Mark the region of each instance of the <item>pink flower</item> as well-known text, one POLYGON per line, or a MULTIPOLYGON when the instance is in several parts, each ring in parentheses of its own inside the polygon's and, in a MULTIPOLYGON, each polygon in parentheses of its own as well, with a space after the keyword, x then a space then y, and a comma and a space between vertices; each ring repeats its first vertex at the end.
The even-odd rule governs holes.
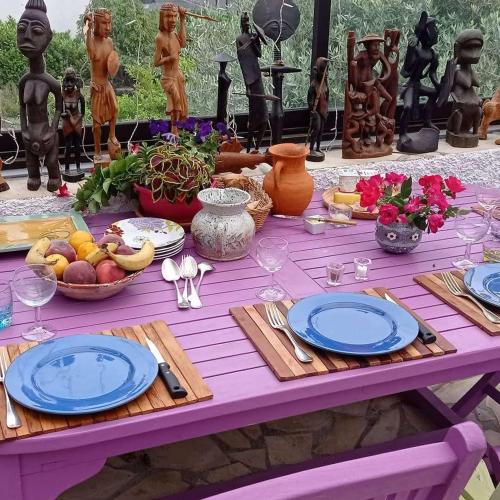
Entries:
POLYGON ((400 215, 399 216, 399 222, 403 224, 408 224, 408 221, 406 215, 402 214, 400 215))
POLYGON ((59 187, 58 190, 57 197, 67 197, 71 196, 71 194, 66 183, 65 183, 59 187))
POLYGON ((387 225, 394 222, 398 219, 399 211, 397 207, 393 205, 389 204, 385 204, 380 207, 379 212, 379 221, 383 224, 387 225))
POLYGON ((128 146, 128 150, 130 154, 135 155, 140 151, 140 146, 139 144, 135 144, 129 143, 128 146))
POLYGON ((439 175, 427 175, 429 176, 424 176, 419 179, 419 185, 423 187, 424 191, 424 192, 429 189, 432 188, 441 189, 443 180, 441 176, 439 175))
POLYGON ((447 209, 449 205, 447 201, 445 196, 439 188, 433 187, 428 189, 426 194, 427 198, 428 205, 433 205, 438 206, 439 210, 443 211, 447 209))
POLYGON ((461 182, 457 177, 451 176, 446 179, 445 178, 445 183, 448 188, 451 191, 452 195, 451 193, 452 198, 456 198, 456 193, 461 192, 465 190, 465 188, 461 182))
POLYGON ((375 206, 377 202, 381 195, 380 189, 376 179, 372 181, 373 177, 369 180, 362 179, 358 182, 356 186, 356 192, 357 190, 361 195, 360 205, 363 207, 368 207, 375 206))
POLYGON ((415 197, 410 199, 406 205, 404 206, 404 210, 410 213, 414 213, 418 212, 423 205, 422 203, 422 199, 418 196, 415 197))
POLYGON ((399 174, 392 172, 385 174, 385 180, 388 184, 393 185, 397 185, 401 184, 405 181, 407 177, 403 174, 399 174))
POLYGON ((431 214, 428 218, 428 225, 430 232, 435 233, 444 225, 444 218, 442 214, 438 213, 433 213, 435 214, 431 214))
POLYGON ((380 174, 378 174, 369 178, 368 181, 372 186, 379 187, 381 186, 384 180, 380 174))

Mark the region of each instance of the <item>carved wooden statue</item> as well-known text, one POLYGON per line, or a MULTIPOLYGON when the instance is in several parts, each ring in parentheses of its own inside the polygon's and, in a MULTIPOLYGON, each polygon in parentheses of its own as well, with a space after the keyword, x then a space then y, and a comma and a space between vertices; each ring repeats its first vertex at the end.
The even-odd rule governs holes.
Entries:
POLYGON ((435 19, 431 17, 424 11, 415 27, 414 36, 409 39, 405 60, 400 74, 408 79, 401 94, 404 105, 400 121, 400 133, 396 148, 400 151, 414 153, 424 153, 438 150, 439 129, 431 123, 431 119, 436 103, 440 87, 436 73, 438 66, 438 57, 432 47, 438 42, 438 31, 435 19), (419 106, 421 96, 428 97, 423 112, 423 127, 417 134, 408 134, 408 123, 411 118, 417 119, 420 117, 419 106), (425 85, 421 81, 428 77, 432 86, 425 85))
POLYGON ((78 78, 73 68, 67 68, 64 75, 62 87, 63 105, 63 113, 61 113, 63 134, 65 141, 65 169, 63 175, 63 179, 68 182, 78 182, 84 178, 84 174, 80 168, 80 159, 82 143, 83 126, 82 122, 85 111, 85 101, 80 90, 83 85, 82 79, 78 78), (76 172, 70 172, 71 155, 73 149, 76 172))
POLYGON ((318 57, 313 71, 313 75, 308 93, 308 105, 310 112, 310 122, 308 134, 308 138, 310 141, 310 152, 307 158, 310 161, 323 161, 325 156, 321 149, 321 143, 325 125, 328 115, 329 94, 328 79, 328 67, 329 59, 322 57, 318 57))
POLYGON ((171 3, 167 3, 161 6, 159 22, 159 31, 156 37, 156 48, 154 56, 154 62, 155 66, 162 66, 162 70, 161 85, 167 97, 167 101, 166 114, 170 116, 172 126, 171 130, 173 134, 178 135, 177 122, 186 119, 188 115, 188 102, 185 87, 185 79, 179 67, 181 49, 186 47, 186 37, 185 18, 187 11, 183 8, 171 3), (177 18, 179 18, 179 32, 175 31, 177 23, 177 18))
POLYGON ((487 131, 488 127, 492 122, 500 120, 500 86, 496 91, 491 100, 490 99, 486 99, 483 104, 483 115, 481 123, 479 129, 479 139, 487 139, 487 131))
POLYGON ((62 111, 62 101, 61 88, 59 82, 45 71, 44 53, 51 40, 53 35, 46 12, 46 6, 43 0, 29 0, 17 26, 17 44, 20 51, 29 61, 29 70, 20 80, 19 89, 20 117, 22 136, 26 151, 26 162, 28 173, 27 186, 29 190, 38 190, 41 184, 40 167, 40 161, 43 156, 49 178, 47 184, 47 191, 56 191, 61 184, 61 179, 58 158, 58 136, 57 132, 60 115, 62 111), (51 92, 55 97, 55 111, 51 124, 49 121, 47 105, 48 97, 51 92))
POLYGON ((217 123, 227 123, 227 118, 228 92, 231 85, 232 81, 226 70, 227 64, 236 60, 237 59, 223 52, 216 55, 213 59, 213 61, 219 64, 218 81, 217 108, 217 123))
POLYGON ((393 103, 397 96, 397 74, 394 69, 397 61, 399 34, 398 30, 386 30, 384 38, 374 34, 369 34, 356 42, 355 32, 349 32, 347 40, 348 70, 348 79, 345 86, 345 99, 342 153, 343 158, 367 158, 387 155, 392 153, 391 145, 394 135, 395 122, 394 117, 395 107, 393 103), (362 44, 364 49, 355 54, 354 48, 356 43, 362 44), (396 62, 390 62, 385 54, 395 54, 396 62), (386 38, 389 42, 382 53, 380 47, 386 38), (380 75, 373 69, 379 62, 381 66, 380 75))
POLYGON ((6 191, 10 189, 10 187, 5 179, 2 175, 3 162, 0 158, 0 192, 6 191))
POLYGON ((269 116, 259 63, 259 59, 262 55, 261 48, 261 36, 257 33, 252 32, 250 26, 250 20, 248 15, 245 11, 241 16, 241 33, 236 39, 237 55, 245 84, 249 104, 248 121, 248 128, 247 151, 248 153, 253 145, 257 152, 267 128, 269 116))
POLYGON ((482 101, 473 88, 480 86, 477 76, 473 70, 472 65, 479 62, 483 45, 483 35, 479 29, 466 29, 458 35, 454 45, 454 59, 448 61, 445 74, 441 82, 441 89, 437 105, 443 105, 448 99, 450 92, 453 100, 452 112, 448 120, 447 127, 446 140, 452 147, 477 147, 479 138, 478 131, 482 114, 482 101))
POLYGON ((95 151, 94 163, 107 163, 108 159, 103 156, 101 150, 101 130, 103 125, 109 123, 108 151, 111 159, 115 159, 120 153, 120 144, 116 137, 116 124, 118 112, 118 104, 114 90, 108 78, 115 76, 119 68, 119 56, 113 47, 113 43, 110 37, 112 24, 111 14, 109 10, 101 8, 86 14, 84 18, 86 46, 91 68, 91 111, 93 123, 92 127, 95 151))

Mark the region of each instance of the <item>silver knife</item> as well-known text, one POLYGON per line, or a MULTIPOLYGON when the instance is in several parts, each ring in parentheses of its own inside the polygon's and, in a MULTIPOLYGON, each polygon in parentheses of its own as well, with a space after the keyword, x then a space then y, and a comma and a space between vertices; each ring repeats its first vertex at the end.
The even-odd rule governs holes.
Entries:
POLYGON ((175 374, 170 370, 170 366, 165 360, 155 344, 146 337, 146 342, 150 351, 152 352, 158 363, 159 374, 173 399, 186 397, 187 392, 185 388, 183 388, 175 374))
MULTIPOLYGON (((428 344, 432 343, 436 341, 436 337, 428 328, 428 327, 416 318, 419 328, 418 336, 423 344, 428 344)), ((399 305, 391 296, 386 293, 384 295, 385 299, 395 304, 399 305)))

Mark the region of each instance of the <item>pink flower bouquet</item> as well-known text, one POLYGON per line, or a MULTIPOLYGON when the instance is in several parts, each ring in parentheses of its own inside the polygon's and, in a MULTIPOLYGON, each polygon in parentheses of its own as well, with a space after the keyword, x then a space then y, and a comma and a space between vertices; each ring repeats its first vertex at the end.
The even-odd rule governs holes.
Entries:
POLYGON ((360 205, 370 211, 379 206, 379 223, 387 225, 397 222, 414 226, 422 230, 435 233, 443 226, 446 219, 455 216, 459 209, 449 204, 448 198, 455 199, 457 193, 466 190, 460 180, 452 176, 444 179, 439 175, 429 175, 421 177, 418 182, 422 189, 422 193, 412 195, 412 178, 402 174, 388 173, 383 177, 379 175, 373 176, 367 180, 363 179, 358 182, 356 189, 361 195, 360 205))

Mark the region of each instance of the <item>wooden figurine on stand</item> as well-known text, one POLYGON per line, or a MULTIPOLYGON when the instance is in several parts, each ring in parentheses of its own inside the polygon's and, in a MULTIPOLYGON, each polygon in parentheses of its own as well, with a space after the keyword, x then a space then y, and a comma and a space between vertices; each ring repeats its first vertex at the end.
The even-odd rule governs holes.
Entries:
POLYGON ((483 104, 482 111, 483 109, 483 115, 481 123, 479 129, 479 139, 486 139, 488 126, 495 121, 500 120, 500 86, 491 99, 486 99, 483 104))
POLYGON ((261 49, 261 42, 266 42, 260 34, 251 31, 250 20, 247 12, 243 12, 241 16, 241 33, 236 39, 236 43, 237 55, 242 72, 249 104, 248 119, 248 128, 247 151, 248 153, 253 146, 255 151, 258 151, 267 128, 269 116, 260 67, 259 60, 262 54, 261 49))
POLYGON ((482 114, 482 99, 476 94, 474 87, 480 86, 477 76, 471 66, 479 62, 483 45, 483 35, 479 29, 466 29, 458 35, 454 45, 454 58, 448 61, 444 77, 441 82, 441 88, 437 106, 441 106, 447 101, 450 93, 453 99, 452 112, 447 123, 446 141, 452 146, 466 148, 477 147, 479 136, 478 132, 482 114))
POLYGON ((85 101, 80 90, 83 85, 82 79, 78 78, 73 68, 67 68, 63 80, 62 87, 63 105, 62 122, 63 136, 65 140, 65 169, 62 175, 63 179, 68 182, 79 182, 84 178, 84 174, 80 168, 80 159, 82 144, 83 125, 82 123, 85 112, 85 101), (76 167, 76 171, 70 171, 71 154, 73 148, 74 159, 76 167))
POLYGON ((111 13, 108 9, 101 8, 86 14, 84 18, 84 33, 87 51, 91 68, 91 111, 93 123, 92 127, 95 151, 94 164, 107 165, 111 159, 116 159, 120 153, 120 144, 116 137, 116 124, 118 112, 118 104, 114 90, 108 78, 115 76, 119 68, 119 56, 113 47, 113 43, 110 37, 112 22, 111 13), (109 156, 101 153, 101 128, 109 122, 109 135, 107 143, 109 156))
POLYGON ((19 86, 20 120, 22 136, 26 151, 26 162, 28 173, 27 187, 30 191, 38 190, 41 184, 40 170, 41 166, 40 160, 43 158, 48 171, 47 191, 56 191, 62 183, 59 167, 58 156, 58 136, 57 131, 62 108, 62 101, 61 88, 59 82, 45 71, 44 52, 50 43, 53 34, 46 13, 47 9, 43 0, 29 0, 17 26, 17 45, 22 54, 29 60, 29 71, 20 79, 19 86), (51 124, 48 115, 48 97, 51 92, 55 99, 55 111, 51 124))
POLYGON ((329 59, 322 57, 318 57, 313 71, 313 75, 308 93, 308 104, 310 112, 310 122, 308 134, 308 139, 305 144, 310 141, 310 151, 307 157, 308 161, 320 162, 324 160, 325 155, 321 150, 321 143, 325 125, 328 115, 329 94, 328 79, 328 67, 329 59))
POLYGON ((187 13, 186 9, 171 3, 167 3, 161 6, 159 21, 159 31, 156 37, 156 48, 154 56, 154 63, 155 67, 162 66, 162 71, 161 84, 167 98, 166 114, 170 116, 171 122, 171 132, 178 136, 177 122, 186 119, 188 115, 188 102, 185 87, 185 79, 179 67, 181 49, 186 47, 186 38, 185 17, 187 13), (175 31, 177 24, 177 18, 179 18, 179 32, 175 31))
POLYGON ((355 35, 352 31, 348 33, 347 44, 348 68, 348 77, 345 87, 345 98, 342 151, 343 158, 368 158, 388 155, 392 153, 392 143, 395 125, 394 115, 395 109, 394 102, 397 96, 397 74, 394 61, 390 62, 385 54, 393 53, 398 54, 397 44, 399 40, 399 30, 386 30, 384 38, 374 34, 369 34, 356 42, 355 35), (355 54, 354 48, 356 44, 363 44, 364 49, 355 54), (382 53, 379 46, 388 39, 388 43, 382 53), (380 63, 382 68, 379 75, 373 68, 380 63))

